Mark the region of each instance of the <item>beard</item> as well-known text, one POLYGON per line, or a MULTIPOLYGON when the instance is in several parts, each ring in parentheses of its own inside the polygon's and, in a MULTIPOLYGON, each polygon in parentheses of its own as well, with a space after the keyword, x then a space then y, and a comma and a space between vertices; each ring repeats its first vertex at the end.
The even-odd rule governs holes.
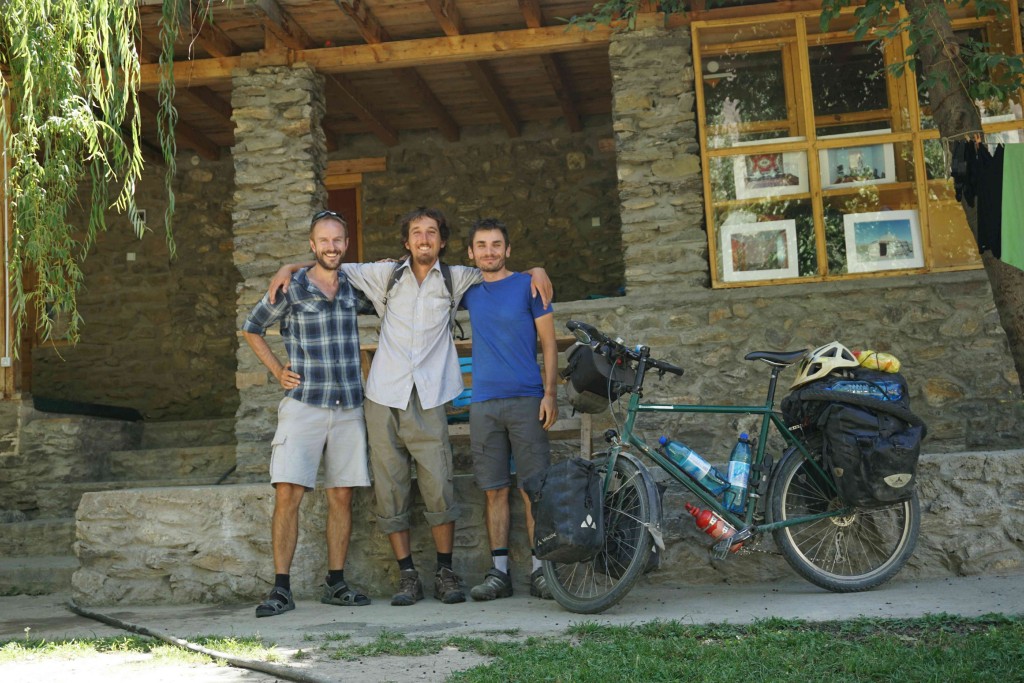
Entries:
POLYGON ((439 257, 438 253, 428 252, 422 252, 418 251, 413 254, 413 259, 418 265, 431 266, 439 257))
POLYGON ((503 270, 505 266, 505 260, 495 260, 495 261, 488 263, 477 262, 478 269, 482 272, 499 272, 503 270))
POLYGON ((333 255, 329 255, 324 252, 319 252, 315 254, 315 260, 319 266, 325 269, 325 270, 334 271, 338 270, 343 259, 343 255, 339 252, 337 252, 333 255), (331 259, 337 259, 333 261, 333 263, 331 259))

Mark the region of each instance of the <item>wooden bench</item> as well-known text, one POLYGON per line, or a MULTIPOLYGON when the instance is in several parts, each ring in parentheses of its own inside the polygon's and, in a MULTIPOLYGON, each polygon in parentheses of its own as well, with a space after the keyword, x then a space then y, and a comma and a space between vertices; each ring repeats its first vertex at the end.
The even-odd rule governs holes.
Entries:
MULTIPOLYGON (((556 440, 580 438, 580 457, 589 459, 592 454, 592 420, 590 414, 579 414, 571 417, 561 416, 548 432, 549 439, 556 440)), ((377 343, 361 344, 360 348, 364 381, 368 373, 373 356, 377 348, 377 343)), ((469 424, 465 422, 449 423, 449 436, 453 439, 469 439, 469 424)), ((455 341, 457 354, 461 358, 470 358, 472 351, 472 339, 455 341)), ((556 337, 560 359, 563 351, 577 341, 571 336, 556 337)), ((473 385, 471 371, 463 371, 463 382, 468 389, 473 385)))

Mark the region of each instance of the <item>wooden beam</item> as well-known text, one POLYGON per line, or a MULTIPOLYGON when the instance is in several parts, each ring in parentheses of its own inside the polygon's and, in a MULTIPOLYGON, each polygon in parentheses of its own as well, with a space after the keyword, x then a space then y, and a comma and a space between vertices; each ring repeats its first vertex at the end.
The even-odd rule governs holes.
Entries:
POLYGON ((245 0, 246 7, 253 8, 262 14, 262 23, 266 31, 272 34, 284 45, 293 50, 301 50, 313 45, 312 39, 306 32, 279 4, 276 0, 245 0))
POLYGON ((361 0, 334 0, 335 4, 347 15, 353 20, 364 40, 370 44, 378 44, 389 40, 389 36, 369 7, 365 6, 361 0))
POLYGON ((231 127, 235 125, 232 119, 232 108, 230 104, 226 102, 215 92, 209 88, 200 86, 200 87, 178 89, 176 94, 182 94, 188 97, 194 101, 213 111, 220 119, 231 127))
MULTIPOLYGON (((414 68, 397 69, 398 76, 431 116, 444 137, 450 141, 457 141, 461 135, 458 125, 428 85, 414 68)), ((380 24, 370 9, 362 5, 360 0, 334 0, 339 7, 354 20, 367 44, 379 44, 390 40, 390 35, 380 24)))
POLYGON ((405 68, 396 71, 397 76, 419 101, 424 108, 433 118, 443 136, 450 142, 458 141, 460 137, 460 127, 420 75, 414 68, 405 68))
POLYGON ((146 38, 140 31, 137 37, 137 49, 141 63, 155 63, 159 61, 161 52, 161 48, 146 38))
POLYGON ((510 137, 518 137, 521 133, 521 125, 509 102, 488 65, 482 62, 468 62, 466 65, 471 75, 498 116, 500 122, 505 128, 510 137))
POLYGON ((449 36, 458 35, 464 33, 462 19, 454 0, 426 0, 426 3, 431 10, 445 34, 449 36))
MULTIPOLYGON (((220 157, 220 148, 200 131, 189 124, 179 119, 174 128, 175 137, 181 140, 186 147, 190 147, 206 159, 217 161, 220 157)), ((141 110, 151 116, 157 116, 159 109, 158 101, 148 94, 140 92, 138 96, 138 102, 141 110)))
POLYGON ((211 55, 215 57, 227 57, 239 54, 241 50, 218 25, 204 21, 204 14, 193 17, 193 26, 198 27, 196 32, 192 38, 211 55))
POLYGON ((539 0, 518 0, 519 7, 528 28, 537 28, 543 25, 543 18, 539 3, 539 0))
POLYGON ((559 102, 564 117, 569 128, 573 132, 580 132, 582 128, 582 123, 577 109, 574 103, 570 87, 570 82, 558 57, 554 55, 542 55, 541 59, 549 81, 559 102))
POLYGON ((325 173, 327 175, 341 175, 358 173, 381 172, 386 171, 387 163, 386 157, 365 157, 361 158, 348 159, 328 161, 325 173))
MULTIPOLYGON (((466 66, 501 122, 511 137, 518 137, 521 131, 521 124, 512 110, 511 106, 500 87, 492 70, 484 62, 468 62, 466 66)), ((454 0, 425 0, 443 30, 450 37, 462 35, 463 31, 463 24, 454 0)))
MULTIPOLYGON (((322 73, 349 73, 527 56, 583 50, 607 44, 614 28, 601 25, 587 30, 558 26, 401 41, 371 45, 343 46, 300 50, 289 56, 292 62, 305 62, 322 73)), ((233 69, 287 64, 280 55, 264 55, 254 53, 241 56, 192 60, 177 63, 174 72, 175 83, 181 87, 191 87, 229 80, 233 69)), ((160 81, 159 64, 147 64, 141 66, 141 82, 143 89, 156 89, 160 81)))
POLYGON ((394 128, 378 113, 365 100, 346 77, 341 75, 326 75, 325 82, 327 89, 332 90, 334 95, 347 102, 347 108, 351 111, 364 123, 388 146, 395 146, 398 142, 398 135, 394 128))

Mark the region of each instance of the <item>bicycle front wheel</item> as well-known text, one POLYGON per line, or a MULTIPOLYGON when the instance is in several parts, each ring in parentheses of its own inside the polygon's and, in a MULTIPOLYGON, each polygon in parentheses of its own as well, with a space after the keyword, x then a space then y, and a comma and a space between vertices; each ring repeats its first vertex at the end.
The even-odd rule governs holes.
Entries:
MULTIPOLYGON (((855 508, 848 514, 826 518, 775 530, 773 536, 787 562, 801 577, 818 586, 834 592, 854 592, 868 590, 886 582, 899 572, 914 551, 920 524, 920 508, 916 492, 908 501, 881 508, 855 508)), ((821 470, 814 467, 795 450, 781 462, 772 483, 770 498, 772 519, 776 522, 844 507, 824 470, 820 441, 813 440, 807 447, 821 470)))
MULTIPOLYGON (((603 549, 588 561, 575 563, 542 562, 548 586, 557 602, 569 611, 587 614, 600 613, 619 602, 635 584, 650 560, 652 549, 652 537, 646 525, 652 523, 652 506, 644 473, 630 460, 619 456, 616 460, 603 505, 605 538, 603 549)), ((607 459, 596 462, 603 479, 607 473, 607 459)))

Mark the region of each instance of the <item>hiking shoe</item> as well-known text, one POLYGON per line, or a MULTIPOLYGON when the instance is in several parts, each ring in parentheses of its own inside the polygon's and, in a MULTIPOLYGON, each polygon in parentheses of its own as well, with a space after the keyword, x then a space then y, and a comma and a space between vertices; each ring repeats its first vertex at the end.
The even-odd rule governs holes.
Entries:
POLYGON ((487 573, 483 582, 473 587, 470 592, 471 597, 477 601, 485 601, 512 596, 513 592, 513 588, 509 574, 501 571, 496 568, 491 568, 487 573))
POLYGON ((446 604, 451 604, 465 602, 465 595, 461 587, 461 581, 459 576, 451 569, 447 567, 441 567, 437 572, 435 576, 434 589, 434 597, 446 604))
POLYGON ((413 569, 411 570, 403 570, 400 572, 399 589, 397 593, 393 595, 391 602, 391 606, 409 606, 413 605, 424 597, 423 587, 417 571, 413 569))
POLYGON ((547 600, 553 599, 553 596, 547 584, 547 580, 543 573, 543 569, 539 568, 532 573, 530 583, 530 595, 536 597, 547 600))

